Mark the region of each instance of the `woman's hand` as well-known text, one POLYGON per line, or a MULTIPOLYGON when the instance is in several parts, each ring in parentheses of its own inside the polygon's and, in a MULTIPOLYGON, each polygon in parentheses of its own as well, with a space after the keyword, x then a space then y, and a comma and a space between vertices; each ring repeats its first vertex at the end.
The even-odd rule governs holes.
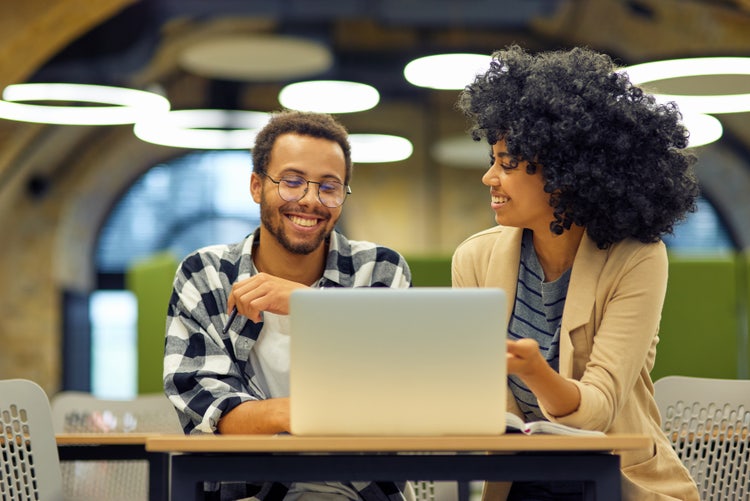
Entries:
POLYGON ((530 339, 521 339, 517 341, 507 341, 507 373, 517 375, 535 395, 540 403, 550 415, 558 417, 567 415, 575 411, 580 404, 580 393, 576 385, 562 376, 551 367, 542 355, 537 341, 530 339))
POLYGON ((523 380, 528 377, 532 377, 541 370, 544 370, 548 365, 546 361, 542 356, 539 347, 538 342, 532 339, 521 339, 517 341, 507 340, 507 370, 509 374, 513 374, 518 376, 523 380))

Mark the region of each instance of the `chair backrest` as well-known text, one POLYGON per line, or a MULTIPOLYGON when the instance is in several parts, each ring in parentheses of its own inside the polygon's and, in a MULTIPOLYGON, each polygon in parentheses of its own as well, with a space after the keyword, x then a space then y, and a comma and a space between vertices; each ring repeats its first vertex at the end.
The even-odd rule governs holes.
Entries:
POLYGON ((0 437, 0 499, 18 501, 34 500, 45 501, 57 501, 63 499, 63 493, 59 459, 55 437, 52 424, 49 400, 44 390, 32 381, 21 379, 0 380, 0 423, 2 430, 0 437))
POLYGON ((464 501, 460 494, 461 483, 453 481, 439 481, 422 480, 418 481, 410 481, 413 492, 412 500, 416 501, 464 501))
POLYGON ((67 391, 56 394, 51 400, 54 430, 58 433, 113 433, 143 432, 166 433, 183 433, 174 407, 163 393, 137 395, 134 399, 124 400, 99 399, 90 393, 67 391))
POLYGON ((703 501, 750 500, 750 380, 736 380, 675 376, 667 376, 655 382, 655 397, 662 419, 662 428, 698 486, 703 501))
MULTIPOLYGON (((59 393, 51 399, 54 430, 59 433, 183 433, 175 409, 164 394, 143 394, 129 400, 114 400, 100 399, 89 393, 68 391, 59 393)), ((65 498, 80 501, 108 500, 113 501, 147 501, 149 494, 149 469, 147 460, 113 460, 103 461, 87 460, 83 461, 62 461, 61 466, 65 498)))

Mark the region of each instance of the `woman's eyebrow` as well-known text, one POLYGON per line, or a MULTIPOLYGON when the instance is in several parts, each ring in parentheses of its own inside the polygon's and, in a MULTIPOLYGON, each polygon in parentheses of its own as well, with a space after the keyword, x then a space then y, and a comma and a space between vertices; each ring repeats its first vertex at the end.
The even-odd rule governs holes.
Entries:
POLYGON ((521 160, 507 152, 503 152, 496 155, 493 152, 492 156, 500 159, 505 160, 519 161, 521 160))

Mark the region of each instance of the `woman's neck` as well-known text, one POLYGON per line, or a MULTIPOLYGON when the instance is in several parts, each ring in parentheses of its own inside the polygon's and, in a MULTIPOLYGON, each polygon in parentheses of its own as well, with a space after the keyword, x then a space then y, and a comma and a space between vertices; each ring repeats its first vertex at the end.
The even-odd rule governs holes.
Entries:
POLYGON ((545 282, 550 282, 556 280, 571 268, 578 248, 584 232, 584 227, 573 225, 569 230, 565 230, 561 235, 555 235, 548 231, 533 231, 533 243, 536 254, 540 264, 544 272, 544 278, 545 282))

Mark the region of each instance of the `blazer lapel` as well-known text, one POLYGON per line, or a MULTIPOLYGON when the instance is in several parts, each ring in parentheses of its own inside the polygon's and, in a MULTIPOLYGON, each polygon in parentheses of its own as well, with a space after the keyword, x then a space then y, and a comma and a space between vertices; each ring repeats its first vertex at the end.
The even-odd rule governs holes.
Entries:
POLYGON ((522 241, 523 229, 519 228, 508 227, 503 229, 503 233, 507 233, 507 238, 498 238, 495 243, 489 261, 489 265, 486 276, 485 283, 503 289, 508 297, 506 321, 509 322, 511 317, 514 306, 520 261, 521 241, 522 241))
MULTIPOLYGON (((572 377, 573 348, 570 336, 571 332, 585 325, 591 321, 595 303, 595 293, 598 282, 607 257, 607 251, 598 249, 594 241, 584 234, 574 260, 561 324, 560 347, 560 374, 566 377, 572 377)), ((594 340, 588 339, 589 346, 594 340)))

